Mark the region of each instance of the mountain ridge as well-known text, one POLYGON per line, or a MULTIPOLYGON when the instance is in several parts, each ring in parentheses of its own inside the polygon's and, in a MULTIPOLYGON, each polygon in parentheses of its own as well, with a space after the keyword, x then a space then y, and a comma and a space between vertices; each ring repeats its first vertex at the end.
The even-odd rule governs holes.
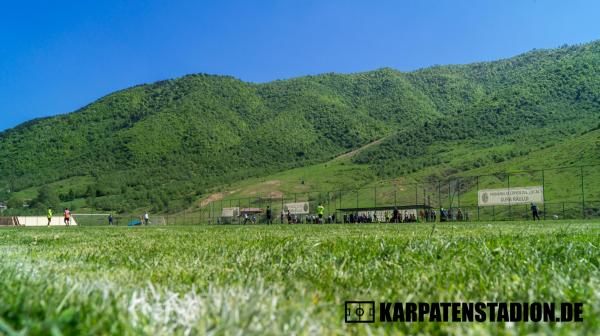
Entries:
MULTIPOLYGON (((94 182, 69 187, 60 194, 62 201, 90 208, 128 210, 152 205, 154 211, 172 211, 186 206, 215 187, 232 182, 323 162, 379 139, 385 140, 358 153, 352 159, 355 164, 371 165, 379 178, 391 178, 443 163, 437 150, 441 146, 479 148, 505 148, 509 156, 525 155, 539 146, 560 142, 562 138, 589 130, 600 123, 600 41, 587 44, 530 52, 500 61, 432 67, 406 72, 385 68, 353 74, 330 73, 262 83, 245 82, 230 76, 195 74, 120 90, 103 97, 73 113, 33 120, 0 133, 0 188, 18 191, 80 177, 94 182)), ((12 197, 0 194, 0 201, 12 197)))

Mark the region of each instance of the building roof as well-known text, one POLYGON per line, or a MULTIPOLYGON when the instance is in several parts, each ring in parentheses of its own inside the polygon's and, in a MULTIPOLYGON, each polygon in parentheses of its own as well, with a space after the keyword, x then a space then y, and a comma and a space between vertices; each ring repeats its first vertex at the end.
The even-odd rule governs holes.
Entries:
POLYGON ((251 213, 260 213, 264 211, 260 208, 242 208, 241 207, 240 212, 251 213))

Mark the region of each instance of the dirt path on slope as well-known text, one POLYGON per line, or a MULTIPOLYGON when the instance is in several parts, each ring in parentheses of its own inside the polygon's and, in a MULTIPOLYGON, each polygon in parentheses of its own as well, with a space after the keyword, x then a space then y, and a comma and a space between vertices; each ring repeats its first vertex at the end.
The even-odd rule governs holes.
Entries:
POLYGON ((382 138, 367 144, 361 147, 351 151, 343 154, 333 159, 333 160, 337 160, 346 158, 350 158, 354 156, 365 149, 378 144, 380 143, 388 137, 383 137, 385 138, 382 138))
POLYGON ((224 198, 224 197, 239 191, 239 189, 235 190, 226 192, 220 192, 209 195, 208 197, 200 201, 200 206, 203 207, 210 204, 210 203, 218 201, 224 198))

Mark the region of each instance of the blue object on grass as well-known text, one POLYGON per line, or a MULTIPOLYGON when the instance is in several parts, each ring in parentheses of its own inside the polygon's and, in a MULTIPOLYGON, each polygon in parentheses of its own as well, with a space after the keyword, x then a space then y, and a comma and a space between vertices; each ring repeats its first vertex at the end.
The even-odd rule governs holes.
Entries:
POLYGON ((133 220, 129 222, 128 225, 129 226, 134 226, 141 225, 141 221, 139 220, 133 220))

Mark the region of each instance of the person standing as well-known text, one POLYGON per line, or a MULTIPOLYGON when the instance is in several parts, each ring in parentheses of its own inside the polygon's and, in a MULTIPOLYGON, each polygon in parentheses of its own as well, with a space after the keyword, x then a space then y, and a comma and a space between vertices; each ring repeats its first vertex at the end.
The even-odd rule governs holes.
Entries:
POLYGON ((109 214, 108 218, 109 226, 112 226, 113 224, 113 215, 111 214, 109 214))
POLYGON ((267 224, 272 224, 272 210, 269 205, 268 207, 267 205, 266 214, 267 220, 267 224))
POLYGON ((149 215, 147 211, 146 211, 143 216, 144 224, 147 225, 148 225, 149 221, 149 215))
POLYGON ((538 212, 538 209, 536 204, 535 203, 531 203, 531 208, 533 220, 534 222, 537 218, 538 222, 540 219, 538 212))
POLYGON ((322 204, 323 203, 319 203, 317 210, 318 220, 320 224, 323 224, 323 220, 325 208, 324 207, 322 204))
POLYGON ((64 224, 67 226, 71 225, 70 224, 70 220, 71 214, 69 209, 67 208, 65 208, 64 213, 64 224))
POLYGON ((52 209, 51 207, 48 207, 47 216, 48 221, 47 226, 50 226, 53 214, 52 209))

